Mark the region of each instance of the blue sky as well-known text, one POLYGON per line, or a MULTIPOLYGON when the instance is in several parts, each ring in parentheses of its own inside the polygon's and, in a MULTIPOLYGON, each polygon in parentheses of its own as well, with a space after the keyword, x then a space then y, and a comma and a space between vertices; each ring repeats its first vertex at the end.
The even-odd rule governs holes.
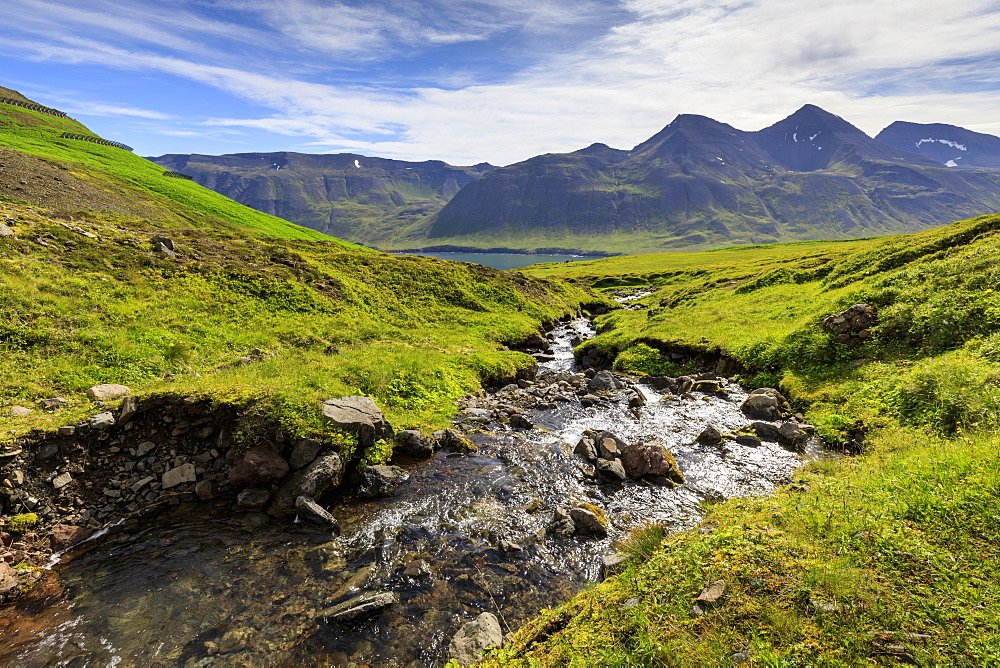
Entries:
POLYGON ((842 0, 807 5, 799 0, 429 0, 425 1, 245 0, 2 0, 0 12, 0 83, 74 116, 105 137, 130 144, 142 155, 260 151, 351 152, 412 160, 442 159, 455 164, 508 164, 540 153, 576 150, 596 141, 628 149, 652 135, 680 113, 701 113, 750 131, 769 125, 806 103, 818 104, 873 134, 894 120, 949 123, 1000 135, 1000 2, 971 0, 842 0))

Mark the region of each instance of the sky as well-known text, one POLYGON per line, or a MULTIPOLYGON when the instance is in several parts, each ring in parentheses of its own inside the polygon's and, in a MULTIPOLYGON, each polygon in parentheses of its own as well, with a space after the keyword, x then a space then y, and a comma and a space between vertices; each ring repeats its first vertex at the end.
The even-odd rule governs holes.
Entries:
POLYGON ((70 114, 104 137, 130 144, 141 155, 267 151, 344 152, 417 161, 435 159, 463 165, 487 162, 502 166, 543 153, 573 151, 598 141, 626 150, 645 140, 682 113, 703 114, 747 131, 767 127, 809 102, 841 116, 873 135, 894 120, 952 124, 1000 136, 1000 0, 732 0, 157 0, 1 0, 0 5, 0 84, 70 114))

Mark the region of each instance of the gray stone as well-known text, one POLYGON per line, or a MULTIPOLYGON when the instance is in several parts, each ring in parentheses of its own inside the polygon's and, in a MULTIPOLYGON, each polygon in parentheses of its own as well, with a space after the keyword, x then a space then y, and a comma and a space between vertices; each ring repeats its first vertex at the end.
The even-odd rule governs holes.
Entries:
POLYGON ((747 434, 738 434, 735 439, 737 444, 749 447, 760 447, 762 443, 760 438, 756 436, 747 434))
POLYGON ((577 532, 602 538, 607 536, 608 532, 606 522, 593 511, 587 508, 578 506, 570 509, 569 513, 577 532))
POLYGON ((289 460, 289 465, 292 470, 299 470, 312 463, 318 455, 322 447, 321 442, 315 439, 299 439, 294 444, 289 460))
POLYGON ((127 396, 122 401, 117 411, 116 420, 118 424, 124 424, 135 415, 138 410, 139 404, 137 397, 127 396))
POLYGON ((92 400, 97 401, 112 401, 123 397, 130 393, 131 389, 126 386, 118 384, 100 384, 89 388, 86 392, 87 396, 92 400))
POLYGON ((16 235, 15 231, 9 226, 0 222, 0 237, 15 237, 16 235))
POLYGON ((366 467, 360 471, 360 483, 356 494, 361 498, 375 498, 388 496, 394 493, 410 476, 403 469, 397 466, 374 465, 366 467))
POLYGON ((485 649, 489 647, 500 647, 503 642, 503 633, 499 621, 496 616, 488 612, 483 612, 474 620, 463 625, 453 638, 449 646, 449 657, 463 666, 470 666, 476 663, 485 649))
POLYGON ((136 455, 138 457, 143 457, 158 446, 155 442, 147 441, 139 444, 137 448, 136 455))
POLYGON ((201 500, 204 501, 212 500, 217 496, 218 486, 216 482, 212 480, 202 480, 197 482, 194 488, 195 495, 201 500))
POLYGON ((597 475, 603 480, 611 482, 623 482, 628 477, 622 464, 618 461, 599 458, 595 462, 595 467, 597 475))
POLYGON ((90 427, 96 429, 104 429, 113 426, 115 423, 115 416, 110 412, 105 412, 95 415, 89 422, 90 427))
POLYGON ((197 478, 195 466, 193 463, 187 463, 171 469, 163 473, 161 482, 163 489, 169 489, 181 484, 195 482, 197 478))
POLYGON ((397 602, 396 595, 390 592, 367 592, 327 609, 320 615, 329 622, 342 623, 350 623, 374 616, 393 606, 397 602))
POLYGON ((61 489, 71 483, 73 479, 70 473, 66 472, 57 476, 52 480, 52 484, 55 490, 61 489))
POLYGON ((61 436, 73 436, 76 431, 76 426, 72 425, 63 425, 58 428, 58 434, 61 436))
POLYGON ((132 492, 137 492, 155 481, 155 477, 151 476, 146 477, 141 479, 132 484, 130 488, 132 492))
POLYGON ((740 410, 751 419, 758 420, 778 420, 781 416, 780 404, 775 398, 767 394, 752 394, 740 405, 740 410))
POLYGON ((407 564, 403 572, 403 576, 414 578, 420 578, 429 576, 431 573, 431 567, 429 563, 422 559, 416 559, 407 564))
POLYGON ((598 456, 594 442, 592 438, 588 436, 583 436, 577 444, 574 450, 574 453, 580 455, 589 462, 594 462, 598 457, 598 456))
POLYGON ((589 390, 601 392, 611 392, 624 387, 624 383, 618 379, 610 372, 606 370, 601 370, 594 375, 588 382, 587 386, 589 390))
POLYGON ((777 426, 766 422, 756 421, 751 425, 758 437, 764 440, 773 441, 777 441, 779 437, 779 431, 777 426))
POLYGON ((26 407, 18 406, 12 406, 8 411, 8 415, 12 417, 26 417, 30 415, 34 412, 32 409, 26 407))
POLYGON ((558 538, 568 538, 574 534, 576 530, 576 526, 573 520, 567 512, 562 508, 556 508, 553 514, 553 518, 546 531, 558 538))
POLYGON ((270 491, 263 488, 249 488, 241 491, 236 500, 236 509, 242 511, 257 512, 262 510, 267 504, 271 497, 270 491))
POLYGON ((36 461, 46 461, 54 457, 59 454, 59 448, 58 444, 52 443, 45 443, 40 447, 36 457, 36 461))
POLYGON ((415 457, 425 459, 433 456, 437 442, 433 437, 425 435, 417 430, 404 430, 397 433, 395 438, 400 452, 415 457))
POLYGON ((382 412, 371 398, 354 396, 329 399, 323 403, 323 416, 336 428, 358 435, 359 445, 362 449, 370 447, 378 440, 385 440, 392 439, 394 434, 392 427, 385 418, 382 412))
POLYGON ((338 454, 332 453, 325 456, 320 457, 305 468, 296 472, 282 482, 268 512, 273 517, 286 517, 295 513, 296 498, 303 495, 316 499, 326 491, 340 484, 344 470, 342 461, 338 454))
POLYGON ((602 558, 600 574, 600 579, 606 579, 614 575, 623 570, 627 562, 627 557, 616 553, 611 555, 606 555, 602 558))
POLYGON ((695 601, 691 611, 693 615, 698 616, 704 615, 706 611, 720 605, 725 594, 726 588, 725 580, 718 580, 713 582, 701 592, 695 601))
POLYGON ((526 429, 531 429, 535 426, 530 419, 524 414, 516 413, 510 417, 510 425, 515 428, 526 429))
POLYGON ((608 437, 599 438, 596 444, 599 457, 608 460, 614 460, 620 458, 621 452, 619 445, 616 439, 610 436, 608 437))
POLYGON ((802 452, 808 439, 808 434, 800 428, 798 424, 794 422, 783 422, 778 427, 778 441, 784 446, 797 452, 802 452))
POLYGON ((303 494, 295 499, 295 509, 301 521, 316 525, 332 531, 335 535, 339 535, 341 531, 339 523, 333 515, 323 508, 311 497, 303 494))

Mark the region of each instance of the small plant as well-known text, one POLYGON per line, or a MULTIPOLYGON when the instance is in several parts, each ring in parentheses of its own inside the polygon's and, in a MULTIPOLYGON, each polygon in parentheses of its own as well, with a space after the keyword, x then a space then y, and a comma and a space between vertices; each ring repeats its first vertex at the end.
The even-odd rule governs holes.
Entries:
POLYGON ((7 521, 5 528, 11 533, 23 533, 40 522, 37 514, 33 513, 26 513, 13 516, 13 517, 7 521))
POLYGON ((618 546, 618 550, 630 561, 644 562, 650 559, 660 546, 669 533, 669 529, 662 524, 652 523, 636 529, 618 546))

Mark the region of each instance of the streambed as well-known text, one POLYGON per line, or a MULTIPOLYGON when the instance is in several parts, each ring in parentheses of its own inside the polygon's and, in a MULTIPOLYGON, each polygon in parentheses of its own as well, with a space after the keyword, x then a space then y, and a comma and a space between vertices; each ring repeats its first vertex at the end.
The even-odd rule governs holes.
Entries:
MULTIPOLYGON (((344 530, 338 539, 314 528, 271 521, 263 514, 233 514, 227 505, 185 504, 154 520, 126 522, 46 575, 37 590, 0 614, 0 662, 12 665, 272 665, 280 663, 399 666, 441 665, 455 630, 483 611, 497 613, 506 633, 542 609, 556 605, 599 577, 602 560, 631 529, 655 521, 682 530, 700 521, 702 499, 766 494, 791 477, 801 458, 769 441, 758 447, 698 444, 694 439, 708 424, 729 433, 751 423, 738 409, 746 394, 738 385, 727 383, 728 399, 695 393, 685 399, 667 398, 647 386, 635 385, 647 402, 636 409, 615 398, 587 407, 571 400, 547 409, 526 411, 536 428, 528 430, 490 422, 471 437, 480 450, 466 456, 439 452, 430 461, 405 464, 411 477, 392 497, 363 503, 346 499, 331 508, 344 530), (609 430, 628 442, 655 436, 671 450, 686 478, 685 484, 672 489, 628 481, 621 488, 602 486, 590 477, 573 448, 586 429, 609 430), (555 508, 589 502, 605 509, 611 524, 608 538, 555 538, 545 533, 555 508), (352 625, 327 624, 319 614, 330 605, 363 591, 393 591, 399 602, 375 618, 352 625)), ((574 321, 554 330, 552 359, 540 365, 541 382, 573 371, 571 339, 594 335, 587 321, 574 321)))

